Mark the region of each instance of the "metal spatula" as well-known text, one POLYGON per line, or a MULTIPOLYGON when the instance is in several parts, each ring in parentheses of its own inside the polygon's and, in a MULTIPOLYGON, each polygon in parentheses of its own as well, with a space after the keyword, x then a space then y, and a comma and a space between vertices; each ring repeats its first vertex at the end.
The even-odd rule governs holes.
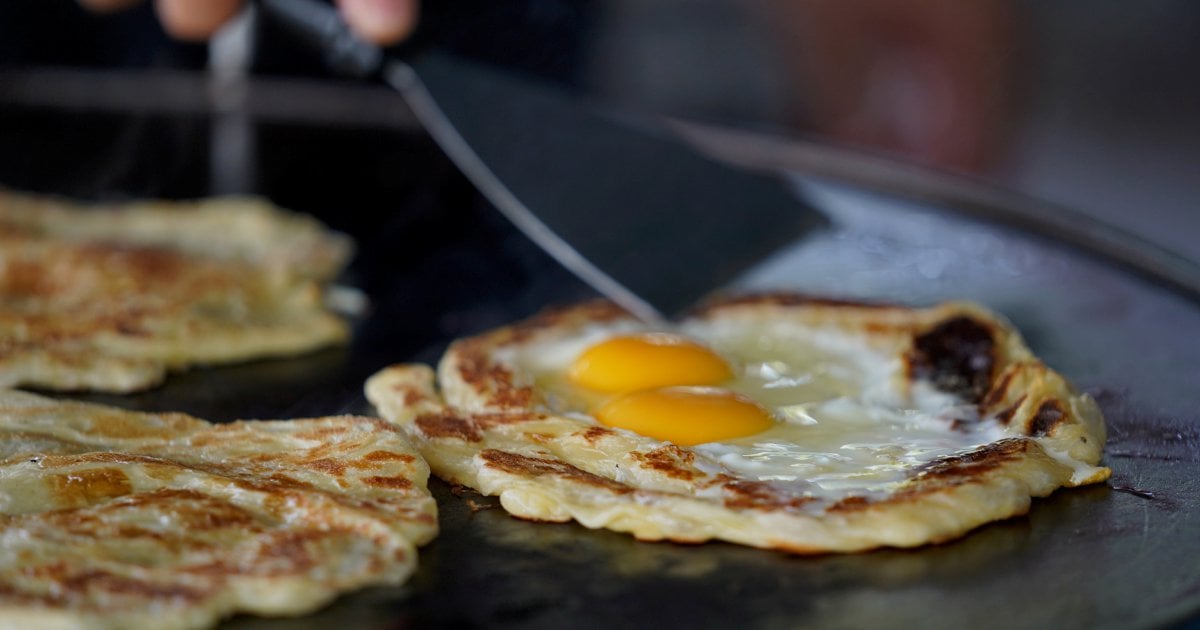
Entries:
POLYGON ((263 11, 326 52, 333 67, 362 78, 377 75, 400 92, 437 143, 493 205, 561 263, 603 294, 645 320, 658 320, 676 313, 725 283, 779 247, 820 224, 822 218, 776 178, 729 168, 699 155, 653 122, 603 113, 554 88, 431 50, 405 60, 391 58, 351 34, 332 7, 310 0, 260 0, 263 11))

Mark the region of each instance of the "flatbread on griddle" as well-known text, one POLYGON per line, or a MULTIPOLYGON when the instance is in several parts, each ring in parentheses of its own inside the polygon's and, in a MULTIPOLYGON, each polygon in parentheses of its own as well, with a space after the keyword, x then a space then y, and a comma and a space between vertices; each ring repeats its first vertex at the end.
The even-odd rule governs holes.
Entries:
POLYGON ((399 365, 385 369, 368 380, 367 395, 384 417, 402 426, 438 476, 499 497, 504 508, 518 517, 548 521, 576 520, 586 526, 628 532, 640 539, 698 542, 714 539, 799 553, 859 551, 884 546, 908 547, 953 539, 982 524, 1027 512, 1032 500, 1060 488, 1104 481, 1110 470, 1098 466, 1105 435, 1103 420, 1094 402, 1036 359, 1008 323, 980 307, 956 302, 927 309, 851 304, 774 294, 716 302, 671 329, 706 344, 734 365, 739 374, 729 387, 773 400, 774 427, 747 437, 686 446, 599 424, 563 374, 574 357, 600 340, 649 328, 608 303, 587 303, 456 342, 445 353, 436 375, 424 365, 399 365))
POLYGON ((343 592, 369 585, 401 583, 416 569, 417 547, 436 535, 436 506, 426 487, 429 469, 396 428, 378 419, 347 416, 285 421, 245 421, 215 425, 180 413, 138 413, 97 405, 57 401, 10 389, 0 394, 0 627, 105 628, 193 628, 209 626, 234 613, 294 615, 312 611, 343 592))
POLYGON ((146 202, 88 207, 53 198, 21 195, 0 190, 0 387, 25 386, 62 390, 134 391, 158 384, 168 372, 190 366, 296 354, 345 341, 348 327, 323 304, 323 288, 342 268, 351 252, 351 242, 309 218, 284 212, 259 200, 230 198, 190 202, 146 202))

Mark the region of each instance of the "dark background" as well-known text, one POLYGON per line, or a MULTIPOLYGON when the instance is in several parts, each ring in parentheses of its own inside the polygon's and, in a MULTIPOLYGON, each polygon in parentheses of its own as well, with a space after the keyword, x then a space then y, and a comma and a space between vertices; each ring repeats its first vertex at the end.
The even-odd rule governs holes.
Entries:
MULTIPOLYGON (((1004 4, 1002 36, 984 43, 996 65, 979 71, 994 73, 999 90, 996 142, 989 144, 982 159, 969 165, 932 159, 935 167, 969 171, 991 182, 1086 211, 1195 258, 1200 256, 1200 212, 1200 80, 1200 6, 1185 0, 1160 0, 1134 4, 1112 1, 1082 3, 1061 0, 1004 4)), ((559 81, 628 108, 856 146, 864 150, 931 162, 903 148, 836 134, 810 116, 822 86, 797 68, 812 49, 794 35, 802 26, 781 29, 770 0, 652 0, 476 2, 426 2, 420 41, 432 40, 459 52, 559 81)), ((12 68, 55 67, 204 67, 205 47, 170 42, 159 30, 148 7, 110 16, 89 16, 70 0, 10 0, 0 5, 0 65, 12 68)), ((261 39, 256 66, 259 72, 322 76, 326 73, 312 54, 269 32, 261 39)), ((850 47, 866 47, 872 42, 849 42, 850 47)))

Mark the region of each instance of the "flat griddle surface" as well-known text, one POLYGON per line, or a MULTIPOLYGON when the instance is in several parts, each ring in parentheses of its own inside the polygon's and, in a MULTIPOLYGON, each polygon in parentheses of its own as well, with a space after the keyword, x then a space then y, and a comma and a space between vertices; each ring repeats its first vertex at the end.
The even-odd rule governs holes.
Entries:
MULTIPOLYGON (((1022 627, 1147 627, 1200 618, 1200 317, 1198 302, 1095 256, 1048 239, 957 216, 953 209, 796 178, 796 186, 831 218, 830 228, 807 237, 744 281, 746 288, 783 287, 830 295, 923 304, 945 299, 975 299, 1010 317, 1040 357, 1096 397, 1108 419, 1110 434, 1104 463, 1115 471, 1110 483, 1056 493, 1035 503, 1029 515, 981 527, 959 541, 912 550, 801 557, 719 543, 692 546, 636 542, 627 536, 568 524, 535 524, 512 519, 491 499, 434 481, 443 532, 421 552, 419 571, 407 585, 352 593, 312 616, 278 620, 239 617, 226 623, 228 628, 563 627, 1022 627)), ((422 137, 409 131, 265 123, 257 127, 256 189, 284 206, 312 213, 358 238, 360 252, 345 281, 367 292, 373 307, 356 322, 353 344, 293 359, 200 369, 172 377, 162 388, 130 396, 85 396, 92 400, 146 410, 179 410, 216 420, 372 413, 360 390, 365 377, 393 361, 435 361, 449 341, 591 293, 494 215, 422 137)), ((201 117, 94 114, 14 108, 0 112, 0 130, 9 147, 0 158, 0 184, 97 198, 206 195, 209 121, 201 117)))

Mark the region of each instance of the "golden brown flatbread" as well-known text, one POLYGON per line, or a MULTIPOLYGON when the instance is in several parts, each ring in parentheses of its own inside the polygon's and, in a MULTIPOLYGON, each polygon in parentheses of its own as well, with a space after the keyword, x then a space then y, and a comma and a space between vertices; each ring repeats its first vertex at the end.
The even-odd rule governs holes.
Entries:
POLYGON ((191 366, 301 353, 346 340, 348 327, 323 304, 323 288, 340 270, 351 253, 351 242, 307 217, 287 213, 260 200, 230 198, 178 203, 148 202, 87 207, 55 198, 27 196, 0 190, 0 387, 25 386, 63 390, 134 391, 159 383, 167 372, 191 366))
POLYGON ((379 419, 347 416, 285 421, 245 421, 216 425, 179 413, 135 413, 105 406, 53 400, 9 389, 0 396, 0 626, 16 628, 192 628, 208 626, 231 614, 293 615, 315 610, 342 592, 373 584, 396 584, 406 579, 416 567, 416 546, 429 541, 437 531, 435 504, 426 487, 428 467, 397 429, 379 419))
MULTIPOLYGON (((588 527, 628 532, 640 539, 697 542, 715 539, 799 553, 858 551, 883 546, 907 547, 953 539, 984 523, 1025 513, 1032 501, 1057 489, 1104 481, 1110 470, 1097 466, 1106 435, 1096 404, 1035 358, 1009 324, 978 306, 957 302, 926 309, 852 304, 790 295, 736 298, 712 304, 663 332, 702 342, 733 369, 724 384, 682 382, 684 394, 732 396, 768 413, 768 428, 732 438, 694 437, 691 425, 705 422, 703 408, 664 405, 648 423, 680 438, 657 438, 596 420, 612 401, 634 394, 586 391, 569 377, 587 350, 616 337, 643 334, 650 328, 607 303, 591 303, 554 312, 452 344, 435 373, 425 366, 398 364, 371 377, 366 393, 384 417, 402 426, 438 476, 498 497, 504 508, 518 517, 548 521, 575 520, 588 527)), ((653 380, 673 370, 693 371, 693 364, 636 356, 613 369, 621 379, 636 373, 653 380)))

